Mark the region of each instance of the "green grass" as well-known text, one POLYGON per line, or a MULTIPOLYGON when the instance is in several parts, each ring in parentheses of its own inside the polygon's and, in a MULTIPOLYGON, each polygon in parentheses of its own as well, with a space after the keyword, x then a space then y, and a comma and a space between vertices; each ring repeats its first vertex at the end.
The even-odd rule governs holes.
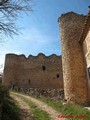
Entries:
POLYGON ((77 116, 82 117, 82 118, 69 118, 71 120, 81 120, 79 119, 84 120, 90 120, 90 111, 79 105, 73 104, 65 104, 64 106, 62 102, 59 102, 48 99, 44 98, 39 98, 39 100, 41 100, 46 103, 57 111, 61 113, 65 116, 70 116, 68 117, 72 116, 77 117, 77 116), (88 118, 83 118, 84 117, 86 116, 88 118))
POLYGON ((36 117, 36 120, 51 120, 51 119, 48 114, 48 113, 38 108, 34 103, 29 100, 26 99, 26 98, 19 96, 27 103, 28 103, 29 107, 33 110, 32 111, 35 119, 36 117))
MULTIPOLYGON (((71 120, 90 120, 90 111, 85 108, 82 106, 75 104, 67 104, 63 105, 63 103, 58 101, 50 100, 52 99, 42 98, 38 98, 34 96, 36 98, 46 103, 46 105, 47 103, 49 107, 50 106, 60 113, 62 113, 62 114, 65 118, 66 116, 71 117, 72 116, 73 117, 77 117, 75 118, 68 118, 71 120), (83 117, 81 118, 76 118, 78 117, 83 117), (87 118, 82 118, 85 117, 87 118)), ((38 114, 38 111, 40 111, 36 109, 39 109, 30 101, 29 101, 23 97, 22 97, 25 101, 25 102, 29 103, 29 106, 33 109, 35 110, 33 110, 34 116, 35 116, 37 120, 44 120, 48 120, 48 119, 46 116, 47 119, 45 119, 41 117, 42 118, 39 117, 39 119, 38 118, 37 116, 39 116, 38 114)))
POLYGON ((34 116, 35 116, 36 120, 51 120, 51 119, 48 114, 49 113, 47 113, 44 111, 38 108, 35 108, 33 112, 34 116))
MULTIPOLYGON (((24 102, 26 102, 29 106, 32 109, 33 115, 36 120, 51 120, 51 119, 48 113, 46 111, 42 110, 35 105, 33 102, 24 97, 17 94, 14 94, 15 95, 21 98, 24 102)), ((13 93, 12 93, 13 94, 13 93)))

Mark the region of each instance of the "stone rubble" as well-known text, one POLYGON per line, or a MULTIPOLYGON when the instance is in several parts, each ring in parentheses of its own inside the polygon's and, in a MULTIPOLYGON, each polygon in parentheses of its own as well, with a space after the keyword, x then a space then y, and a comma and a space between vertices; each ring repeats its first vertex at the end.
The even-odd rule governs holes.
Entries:
POLYGON ((33 96, 39 97, 43 97, 48 98, 52 100, 63 101, 64 99, 64 90, 62 89, 47 89, 33 88, 27 88, 29 89, 15 87, 14 89, 11 89, 16 91, 19 92, 33 96))

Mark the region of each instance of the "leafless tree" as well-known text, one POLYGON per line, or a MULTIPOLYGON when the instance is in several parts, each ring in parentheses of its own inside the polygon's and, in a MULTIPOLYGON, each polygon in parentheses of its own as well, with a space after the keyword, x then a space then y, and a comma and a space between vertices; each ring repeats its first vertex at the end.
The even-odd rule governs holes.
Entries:
POLYGON ((32 11, 33 0, 0 0, 0 35, 12 36, 14 34, 18 34, 17 32, 17 28, 15 26, 15 21, 21 14, 21 13, 25 12, 26 13, 30 11, 32 11))

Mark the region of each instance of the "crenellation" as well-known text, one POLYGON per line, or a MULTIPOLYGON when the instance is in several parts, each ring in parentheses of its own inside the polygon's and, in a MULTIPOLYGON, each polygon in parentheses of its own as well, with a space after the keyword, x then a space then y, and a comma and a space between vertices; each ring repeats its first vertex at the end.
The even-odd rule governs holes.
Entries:
POLYGON ((5 63, 4 72, 3 84, 9 87, 16 86, 26 88, 32 87, 33 88, 63 88, 63 84, 62 69, 62 65, 61 56, 57 56, 53 54, 54 55, 49 56, 45 56, 45 55, 41 53, 36 56, 34 56, 30 55, 29 57, 25 57, 25 55, 16 55, 10 54, 10 58, 8 53, 8 55, 6 55, 6 59, 5 63), (12 61, 13 59, 13 62, 9 62, 10 61, 12 61), (58 78, 57 76, 58 73, 58 78), (8 62, 7 61, 8 58, 8 62), (9 72, 8 70, 9 68, 9 72))
POLYGON ((58 19, 59 24, 60 28, 60 32, 62 51, 62 55, 60 56, 55 55, 57 54, 53 54, 49 56, 47 56, 42 53, 40 53, 36 56, 30 55, 27 57, 24 55, 8 54, 6 55, 4 71, 3 82, 4 85, 10 87, 8 88, 13 88, 27 91, 29 90, 34 92, 34 94, 38 94, 38 91, 46 91, 51 90, 51 93, 57 94, 57 92, 54 93, 55 89, 57 91, 64 88, 64 90, 63 94, 67 103, 76 103, 82 105, 86 105, 90 104, 90 11, 87 16, 78 14, 73 12, 67 12, 69 13, 62 14, 58 19))

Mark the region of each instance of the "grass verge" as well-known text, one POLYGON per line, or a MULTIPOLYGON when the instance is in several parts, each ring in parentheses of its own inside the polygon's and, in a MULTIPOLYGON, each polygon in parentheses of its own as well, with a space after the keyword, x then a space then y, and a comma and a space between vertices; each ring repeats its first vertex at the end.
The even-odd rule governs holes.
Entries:
POLYGON ((60 117, 66 117, 70 119, 71 120, 81 120, 79 119, 84 120, 90 120, 90 111, 83 107, 79 105, 73 104, 64 104, 64 106, 62 102, 59 102, 52 100, 44 98, 39 98, 37 99, 41 100, 46 103, 57 111, 63 114, 62 116, 57 116, 60 117))
POLYGON ((21 98, 23 101, 27 103, 32 110, 34 118, 37 120, 51 120, 51 119, 48 113, 47 112, 40 109, 31 101, 24 97, 17 94, 13 94, 12 92, 12 94, 17 96, 21 98))

